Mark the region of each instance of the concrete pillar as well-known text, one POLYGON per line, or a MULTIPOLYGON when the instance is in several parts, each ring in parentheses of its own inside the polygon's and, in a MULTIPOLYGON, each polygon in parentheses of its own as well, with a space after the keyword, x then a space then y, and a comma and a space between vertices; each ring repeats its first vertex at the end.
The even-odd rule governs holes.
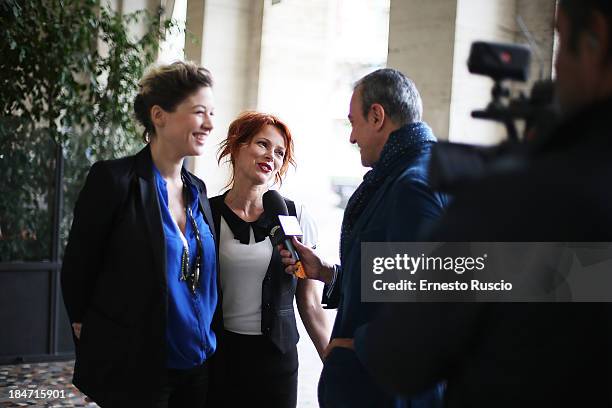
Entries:
POLYGON ((432 127, 436 135, 441 139, 447 139, 449 131, 450 107, 452 84, 456 13, 457 9, 457 0, 391 0, 390 6, 388 67, 398 69, 415 81, 423 100, 424 118, 432 127))
POLYGON ((185 58, 197 62, 202 62, 203 49, 204 45, 203 42, 205 11, 206 0, 187 0, 186 29, 190 34, 185 40, 185 58))
MULTIPOLYGON (((486 0, 459 0, 457 12, 457 28, 455 36, 455 60, 453 76, 453 89, 451 103, 451 116, 449 133, 451 141, 481 144, 498 143, 506 138, 506 130, 502 125, 482 120, 472 119, 470 115, 472 110, 484 108, 490 99, 490 93, 493 81, 486 77, 469 74, 466 64, 471 43, 477 40, 527 44, 526 38, 522 33, 517 22, 517 15, 521 17, 540 47, 543 65, 542 70, 544 78, 549 78, 552 72, 555 0, 501 0, 493 2, 486 0), (487 16, 486 20, 481 16, 487 16)), ((539 66, 535 52, 532 52, 531 72, 529 81, 524 84, 513 84, 511 88, 513 92, 523 91, 528 92, 533 84, 539 77, 539 66)))
POLYGON ((450 110, 449 139, 454 142, 461 142, 481 144, 490 144, 497 143, 504 139, 506 131, 502 125, 487 121, 470 118, 471 111, 478 109, 484 109, 489 102, 493 81, 487 77, 474 75, 468 72, 467 63, 472 42, 479 40, 509 43, 514 43, 516 34, 516 0, 458 0, 457 9, 457 19, 454 43, 453 83, 450 110))
MULTIPOLYGON (((486 144, 498 143, 507 135, 502 125, 470 118, 471 110, 484 108, 490 99, 490 92, 493 82, 489 78, 468 74, 467 63, 471 42, 478 40, 515 43, 527 43, 516 22, 516 16, 521 15, 527 26, 540 45, 543 62, 544 77, 550 77, 553 57, 555 0, 440 0, 436 1, 414 0, 391 0, 388 66, 399 69, 415 80, 424 100, 424 115, 439 138, 459 142, 486 144)), ((533 81, 538 79, 538 67, 535 59, 531 66, 532 73, 530 82, 524 86, 512 86, 513 90, 529 89, 533 81)))
POLYGON ((235 117, 242 111, 256 108, 259 78, 259 70, 264 0, 188 0, 186 26, 193 36, 187 35, 185 42, 185 51, 186 59, 196 61, 211 70, 215 83, 215 128, 207 142, 208 152, 192 161, 192 170, 206 181, 209 189, 209 195, 217 194, 225 184, 229 175, 227 168, 218 169, 216 155, 219 142, 225 138, 228 126, 235 117))

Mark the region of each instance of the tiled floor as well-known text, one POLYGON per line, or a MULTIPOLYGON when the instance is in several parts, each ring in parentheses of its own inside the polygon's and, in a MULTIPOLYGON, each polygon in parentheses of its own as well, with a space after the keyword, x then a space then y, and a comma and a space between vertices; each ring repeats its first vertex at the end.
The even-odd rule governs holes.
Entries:
MULTIPOLYGON (((0 366, 0 407, 84 407, 91 408, 98 407, 98 404, 85 402, 84 395, 71 384, 72 373, 74 361, 57 362, 0 366), (35 398, 36 391, 40 394, 49 391, 63 392, 64 398, 35 398), (22 395, 32 391, 32 397, 11 398, 17 392, 22 395)), ((316 379, 320 370, 318 361, 308 358, 309 354, 315 353, 312 345, 302 341, 301 346, 305 348, 300 355, 301 362, 299 387, 298 408, 309 408, 318 406, 315 396, 316 379)))
POLYGON ((26 407, 30 406, 41 407, 85 407, 90 408, 97 407, 96 404, 86 402, 83 395, 71 384, 72 373, 74 361, 57 362, 0 366, 0 407, 26 407), (31 389, 33 395, 29 398, 10 398, 16 394, 28 394, 31 389), (53 398, 52 394, 59 394, 63 392, 63 398, 53 398), (52 395, 52 398, 41 398, 43 393, 52 395), (37 392, 40 398, 34 398, 37 392), (54 393, 50 393, 46 391, 57 391, 54 393))
MULTIPOLYGON (((90 408, 99 407, 94 403, 87 403, 82 395, 71 383, 74 361, 31 364, 9 365, 0 366, 0 407, 85 407, 90 408), (15 393, 18 389, 21 395, 24 390, 41 393, 43 390, 64 392, 64 398, 47 399, 39 398, 10 398, 11 392, 15 393)), ((298 386, 298 408, 317 408, 316 387, 322 364, 300 320, 298 318, 298 328, 301 338, 298 344, 298 353, 300 362, 298 386)), ((335 316, 333 311, 328 311, 330 322, 335 316)))

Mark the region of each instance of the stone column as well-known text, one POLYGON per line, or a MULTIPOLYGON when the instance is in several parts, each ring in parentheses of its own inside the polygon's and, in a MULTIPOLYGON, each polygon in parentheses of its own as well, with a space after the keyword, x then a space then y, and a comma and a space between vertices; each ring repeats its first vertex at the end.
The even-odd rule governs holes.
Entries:
POLYGON ((216 157, 219 142, 225 137, 229 124, 243 110, 256 108, 259 78, 259 70, 264 0, 188 0, 186 26, 191 35, 187 35, 185 42, 186 59, 196 61, 211 70, 214 79, 215 109, 215 127, 207 143, 207 150, 204 155, 191 161, 191 170, 206 181, 211 196, 217 194, 225 184, 229 175, 227 168, 219 169, 216 157))
POLYGON ((447 139, 449 131, 450 105, 453 74, 454 41, 456 28, 457 0, 391 0, 389 28, 389 50, 387 66, 398 69, 415 81, 423 100, 424 118, 432 127, 436 135, 441 139, 447 139))
MULTIPOLYGON (((414 0, 391 0, 388 66, 399 69, 415 80, 424 100, 424 116, 440 139, 461 142, 484 144, 497 143, 505 138, 505 129, 502 125, 470 118, 471 110, 484 108, 490 100, 490 93, 493 82, 490 78, 468 74, 467 63, 471 42, 478 40, 515 43, 527 43, 516 22, 516 16, 520 15, 539 44, 544 63, 543 70, 545 77, 550 77, 553 57, 555 0, 440 0, 436 1, 414 0)), ((538 67, 534 57, 530 82, 524 86, 512 86, 513 90, 529 89, 533 81, 538 79, 538 67)))

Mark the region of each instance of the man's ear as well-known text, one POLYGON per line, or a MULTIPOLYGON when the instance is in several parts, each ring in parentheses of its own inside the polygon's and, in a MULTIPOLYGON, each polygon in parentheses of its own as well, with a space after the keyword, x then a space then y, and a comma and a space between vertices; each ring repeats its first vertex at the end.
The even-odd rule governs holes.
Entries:
POLYGON ((609 34, 612 27, 604 15, 599 12, 594 12, 592 15, 590 29, 585 33, 586 39, 586 45, 587 51, 597 63, 604 65, 610 57, 611 51, 610 36, 609 34))
POLYGON ((368 121, 374 126, 376 130, 380 130, 382 128, 385 118, 385 112, 383 106, 376 103, 371 106, 368 116, 368 121))
POLYGON ((166 112, 158 105, 154 105, 151 109, 150 113, 151 117, 151 120, 155 128, 162 128, 165 126, 166 118, 166 112))

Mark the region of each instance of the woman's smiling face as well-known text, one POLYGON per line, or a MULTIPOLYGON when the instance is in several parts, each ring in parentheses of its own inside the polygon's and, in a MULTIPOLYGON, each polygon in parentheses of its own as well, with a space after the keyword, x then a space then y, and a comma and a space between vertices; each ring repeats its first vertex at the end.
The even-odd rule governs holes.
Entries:
POLYGON ((251 139, 249 143, 240 148, 235 163, 235 179, 249 179, 253 184, 258 185, 264 184, 269 185, 271 180, 273 180, 283 164, 286 147, 285 139, 279 130, 275 126, 267 125, 251 139))
POLYGON ((159 109, 153 113, 153 120, 156 125, 156 135, 164 145, 176 151, 176 154, 182 157, 189 156, 197 156, 203 154, 205 142, 213 128, 214 105, 212 89, 209 87, 202 87, 186 98, 179 104, 178 104, 173 112, 160 111, 159 109), (155 114, 159 115, 156 122, 155 114))

